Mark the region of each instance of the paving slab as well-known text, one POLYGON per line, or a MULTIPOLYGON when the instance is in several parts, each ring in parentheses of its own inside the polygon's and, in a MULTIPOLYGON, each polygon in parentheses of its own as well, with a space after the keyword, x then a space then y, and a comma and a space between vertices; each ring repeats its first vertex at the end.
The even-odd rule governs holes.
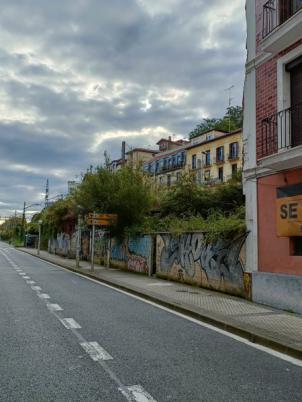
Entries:
MULTIPOLYGON (((40 251, 40 258, 66 268, 94 278, 100 281, 130 292, 204 321, 241 336, 253 342, 273 348, 279 351, 293 356, 302 359, 302 316, 290 313, 267 306, 258 304, 233 296, 197 287, 142 275, 117 269, 107 268, 95 264, 95 271, 91 272, 89 262, 81 261, 80 269, 76 269, 75 260, 66 258, 43 251, 40 251)), ((20 248, 22 251, 37 257, 37 250, 20 248)))

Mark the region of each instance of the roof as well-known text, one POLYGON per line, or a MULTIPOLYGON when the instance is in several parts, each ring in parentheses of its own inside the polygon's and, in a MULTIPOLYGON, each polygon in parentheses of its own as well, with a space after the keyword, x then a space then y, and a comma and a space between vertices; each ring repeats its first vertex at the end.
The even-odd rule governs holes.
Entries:
POLYGON ((174 141, 170 139, 167 139, 163 138, 159 140, 156 144, 156 145, 160 145, 162 142, 166 142, 178 145, 180 145, 182 140, 178 140, 174 141))
POLYGON ((187 147, 188 146, 182 146, 184 147, 175 148, 177 149, 170 150, 163 152, 157 153, 159 154, 145 163, 153 163, 151 162, 156 161, 166 157, 173 156, 179 153, 180 152, 184 151, 187 147))
POLYGON ((152 150, 144 148, 135 148, 131 150, 125 153, 128 154, 138 151, 136 152, 144 152, 154 154, 159 153, 159 151, 157 150, 152 150))
MULTIPOLYGON (((185 148, 187 149, 191 149, 195 147, 198 147, 202 145, 214 142, 217 140, 231 136, 239 133, 242 132, 242 129, 238 129, 229 133, 226 133, 219 130, 210 130, 213 131, 219 131, 223 133, 224 133, 224 135, 214 138, 206 140, 205 141, 190 145, 185 148)), ((195 136, 194 139, 196 138, 195 136)))

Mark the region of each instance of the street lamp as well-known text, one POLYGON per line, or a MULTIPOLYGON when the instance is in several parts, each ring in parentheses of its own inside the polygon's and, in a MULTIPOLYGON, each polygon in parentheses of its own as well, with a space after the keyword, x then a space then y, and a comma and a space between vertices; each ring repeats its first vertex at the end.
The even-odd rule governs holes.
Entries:
POLYGON ((37 255, 40 255, 41 239, 41 227, 43 222, 41 221, 43 220, 39 220, 38 222, 39 226, 39 231, 38 244, 37 255))

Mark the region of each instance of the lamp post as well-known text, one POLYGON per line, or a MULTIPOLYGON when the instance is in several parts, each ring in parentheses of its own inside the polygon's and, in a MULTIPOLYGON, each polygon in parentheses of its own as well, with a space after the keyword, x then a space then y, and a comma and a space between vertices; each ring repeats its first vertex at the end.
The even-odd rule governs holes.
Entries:
POLYGON ((41 232, 42 220, 40 220, 38 221, 39 227, 39 231, 38 244, 37 255, 40 255, 41 239, 41 232))
POLYGON ((76 253, 76 268, 79 268, 80 266, 80 259, 81 241, 81 215, 78 215, 77 232, 77 236, 76 253))

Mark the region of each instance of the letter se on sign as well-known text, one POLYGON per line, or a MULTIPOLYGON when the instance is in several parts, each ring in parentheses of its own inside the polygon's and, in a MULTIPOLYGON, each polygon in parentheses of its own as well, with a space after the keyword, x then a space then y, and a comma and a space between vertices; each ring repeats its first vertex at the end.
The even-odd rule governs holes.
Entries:
POLYGON ((302 236, 302 195, 290 197, 277 199, 277 235, 280 237, 291 237, 302 236))

